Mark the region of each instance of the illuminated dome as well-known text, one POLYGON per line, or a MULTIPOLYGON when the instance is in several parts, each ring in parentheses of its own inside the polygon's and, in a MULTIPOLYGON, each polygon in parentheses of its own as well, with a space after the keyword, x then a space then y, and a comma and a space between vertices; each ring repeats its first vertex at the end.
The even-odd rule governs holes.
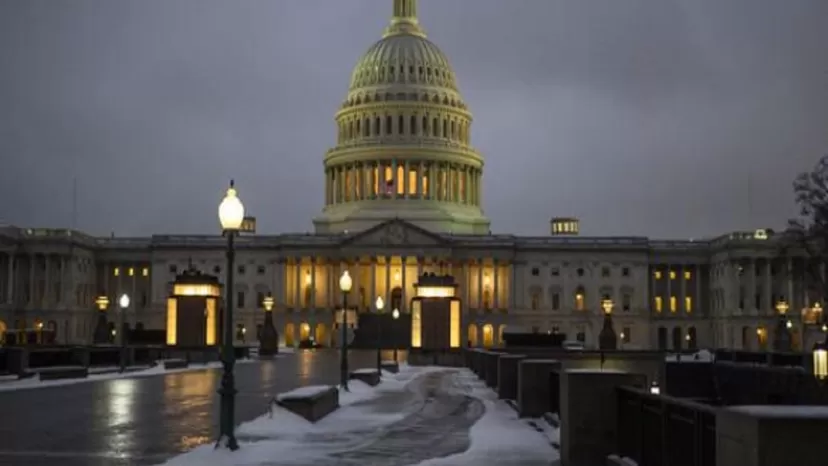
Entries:
POLYGON ((347 96, 335 117, 338 133, 336 146, 328 151, 324 160, 326 178, 325 207, 321 216, 314 220, 317 232, 328 233, 363 230, 393 218, 401 218, 433 231, 443 232, 488 234, 489 222, 481 210, 482 157, 470 144, 471 115, 458 90, 455 75, 447 58, 427 37, 417 19, 417 0, 393 0, 393 15, 382 39, 371 46, 354 67, 347 96))

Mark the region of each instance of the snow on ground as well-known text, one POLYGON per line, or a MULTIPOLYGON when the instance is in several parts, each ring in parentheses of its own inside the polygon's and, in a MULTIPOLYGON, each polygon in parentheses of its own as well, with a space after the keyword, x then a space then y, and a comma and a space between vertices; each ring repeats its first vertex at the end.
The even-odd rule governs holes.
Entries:
MULTIPOLYGON (((484 465, 517 466, 547 465, 559 458, 559 454, 551 445, 548 437, 538 432, 524 420, 520 419, 515 411, 502 400, 498 400, 495 393, 481 384, 475 383, 472 395, 484 401, 486 411, 482 418, 472 426, 470 433, 471 445, 467 451, 457 455, 421 462, 416 466, 466 466, 474 464, 484 465)), ((470 371, 464 370, 466 377, 476 378, 470 371)))
POLYGON ((679 356, 678 354, 667 354, 665 357, 665 361, 674 362, 714 362, 715 358, 715 354, 705 349, 703 349, 693 354, 683 354, 679 356))
MULTIPOLYGON (((69 385, 98 381, 150 376, 165 374, 171 374, 209 369, 221 368, 221 362, 213 362, 206 364, 195 364, 186 368, 165 370, 162 364, 140 370, 131 369, 124 373, 110 372, 117 368, 96 368, 90 369, 88 377, 84 378, 41 381, 37 375, 24 379, 17 380, 15 375, 13 379, 8 378, 0 382, 0 392, 9 391, 69 385)), ((236 360, 236 364, 256 363, 256 359, 236 360)))

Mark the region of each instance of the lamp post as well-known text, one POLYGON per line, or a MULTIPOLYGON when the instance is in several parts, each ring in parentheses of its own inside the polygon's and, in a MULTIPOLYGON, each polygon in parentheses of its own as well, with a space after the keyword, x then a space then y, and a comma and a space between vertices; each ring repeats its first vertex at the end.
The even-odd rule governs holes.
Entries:
POLYGON ((813 374, 820 382, 824 382, 828 377, 828 335, 827 333, 824 341, 816 343, 813 349, 813 374))
MULTIPOLYGON (((394 322, 395 334, 396 337, 396 323, 400 316, 400 312, 399 309, 395 308, 392 313, 392 317, 394 322)), ((397 345, 395 340, 394 345, 393 354, 393 358, 395 363, 398 363, 398 360, 397 345)))
POLYGON ((345 391, 349 391, 348 382, 349 371, 348 367, 347 348, 348 344, 347 339, 347 315, 348 295, 352 286, 352 280, 349 274, 348 270, 344 270, 340 278, 339 284, 343 297, 341 344, 340 377, 341 386, 345 391))
POLYGON ((603 309, 604 315, 603 327, 599 335, 599 349, 604 350, 613 350, 617 348, 617 337, 613 328, 612 315, 613 302, 609 297, 605 297, 601 304, 603 309))
POLYGON ((105 295, 102 294, 96 298, 95 302, 98 308, 98 316, 93 338, 94 344, 105 344, 109 342, 110 334, 107 323, 106 312, 109 305, 109 298, 105 295))
POLYGON ((119 299, 120 315, 120 344, 121 348, 120 353, 120 372, 124 373, 126 366, 126 345, 127 333, 125 329, 126 325, 126 321, 125 317, 126 311, 130 304, 130 297, 126 294, 122 294, 119 299))
POLYGON ((225 438, 225 446, 233 452, 239 448, 234 431, 235 397, 236 391, 234 377, 235 352, 233 344, 233 279, 235 254, 234 247, 234 239, 241 229, 244 219, 244 207, 235 190, 232 179, 223 199, 219 206, 218 214, 223 233, 227 237, 225 306, 222 327, 223 331, 222 340, 222 358, 223 371, 220 388, 218 392, 220 396, 220 430, 216 448, 221 444, 221 440, 225 438))
POLYGON ((263 356, 268 357, 272 356, 278 352, 278 334, 273 323, 272 310, 275 302, 272 294, 269 292, 264 298, 262 304, 265 310, 265 318, 263 326, 259 336, 260 340, 260 347, 259 354, 261 358, 263 356))
POLYGON ((780 351, 787 352, 791 351, 791 341, 790 330, 792 326, 792 322, 787 317, 787 312, 789 309, 789 304, 783 299, 781 299, 777 302, 775 307, 778 313, 778 318, 775 333, 775 350, 780 351))
POLYGON ((384 302, 381 296, 377 296, 375 303, 376 310, 377 330, 377 356, 376 354, 377 362, 377 371, 381 376, 381 370, 382 366, 381 361, 382 336, 381 313, 384 307, 384 302))

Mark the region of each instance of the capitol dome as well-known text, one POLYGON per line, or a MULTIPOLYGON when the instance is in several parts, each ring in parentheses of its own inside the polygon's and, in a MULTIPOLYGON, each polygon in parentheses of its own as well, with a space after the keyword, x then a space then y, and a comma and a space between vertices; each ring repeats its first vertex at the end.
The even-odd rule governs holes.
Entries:
POLYGON ((330 233, 364 230, 389 219, 400 218, 433 231, 472 234, 489 233, 489 222, 483 214, 480 201, 483 159, 470 144, 471 115, 458 89, 456 77, 448 59, 437 46, 428 39, 417 18, 417 0, 393 0, 393 16, 381 39, 370 47, 353 69, 348 93, 335 117, 337 125, 337 144, 325 155, 325 207, 321 216, 314 221, 318 233, 330 233))

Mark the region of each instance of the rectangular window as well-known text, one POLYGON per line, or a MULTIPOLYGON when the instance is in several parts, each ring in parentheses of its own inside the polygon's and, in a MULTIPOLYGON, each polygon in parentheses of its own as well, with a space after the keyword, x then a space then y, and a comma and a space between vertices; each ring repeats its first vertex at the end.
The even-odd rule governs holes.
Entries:
POLYGON ((675 280, 676 278, 676 272, 674 270, 670 270, 669 273, 670 280, 675 280))
POLYGON ((661 271, 657 270, 655 270, 654 273, 654 277, 656 280, 660 280, 662 277, 662 275, 661 271))
POLYGON ((670 311, 674 313, 677 311, 677 299, 675 296, 671 296, 670 299, 670 311))
POLYGON ((245 297, 244 292, 239 291, 241 292, 237 292, 237 307, 242 308, 245 306, 245 297))
POLYGON ((685 271, 684 274, 684 278, 687 282, 688 281, 692 279, 692 272, 690 271, 685 271))
POLYGON ((581 311, 585 310, 584 309, 584 295, 581 293, 577 293, 575 297, 575 302, 576 310, 581 311))
POLYGON ((686 297, 685 298, 685 312, 690 313, 692 312, 692 298, 688 296, 686 297))
POLYGON ((409 168, 408 187, 408 195, 416 195, 418 192, 418 174, 416 169, 409 168))
POLYGON ((145 267, 142 270, 142 276, 144 277, 148 277, 149 273, 149 268, 145 267))
POLYGON ((131 276, 129 277, 134 276, 134 268, 132 267, 131 266, 128 270, 128 275, 131 276))
POLYGON ((257 292, 257 307, 263 307, 264 299, 264 293, 262 292, 257 292))
POLYGON ((630 343, 631 339, 631 329, 628 327, 624 327, 622 330, 622 342, 625 343, 630 343))
POLYGON ((560 306, 560 297, 559 293, 554 293, 552 296, 552 306, 553 310, 559 310, 560 306))
POLYGON ((661 296, 656 296, 654 299, 654 303, 656 312, 662 312, 663 308, 663 301, 661 296))
POLYGON ((631 295, 627 293, 626 293, 622 295, 622 310, 626 312, 630 311, 631 307, 631 295))
POLYGON ((117 276, 116 277, 120 275, 120 269, 117 267, 116 266, 113 270, 113 276, 117 276))

